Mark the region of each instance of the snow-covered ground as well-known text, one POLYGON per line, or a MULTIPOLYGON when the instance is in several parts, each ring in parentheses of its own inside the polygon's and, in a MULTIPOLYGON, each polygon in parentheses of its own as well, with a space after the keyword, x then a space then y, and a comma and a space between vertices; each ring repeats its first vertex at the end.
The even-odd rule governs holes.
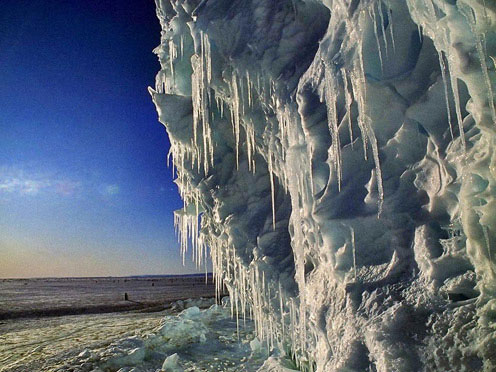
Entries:
POLYGON ((268 351, 265 344, 260 342, 255 338, 253 324, 250 320, 236 319, 232 317, 229 309, 218 305, 202 310, 197 305, 204 306, 212 300, 194 300, 176 304, 175 308, 187 307, 182 312, 173 314, 174 309, 166 313, 127 313, 75 316, 10 321, 0 327, 0 372, 25 371, 66 371, 97 372, 108 371, 131 372, 165 371, 169 372, 190 371, 256 371, 260 368, 265 371, 281 371, 290 370, 291 362, 286 360, 286 368, 274 358, 268 358, 268 351))
POLYGON ((254 338, 251 322, 246 322, 246 328, 240 327, 240 343, 236 331, 236 322, 230 318, 230 310, 213 309, 204 311, 214 304, 212 281, 205 285, 205 276, 183 276, 179 277, 101 278, 74 278, 11 280, 0 280, 0 372, 51 371, 90 371, 95 370, 116 371, 129 365, 140 366, 140 370, 153 371, 160 369, 166 357, 176 352, 192 366, 202 365, 202 354, 207 363, 232 365, 232 360, 239 359, 234 354, 231 360, 228 352, 241 352, 247 361, 251 353, 248 342, 254 338), (146 363, 135 354, 127 356, 140 345, 146 363), (124 301, 124 293, 128 294, 129 301, 124 301), (139 308, 132 311, 114 312, 134 308, 139 308), (192 298, 173 301, 187 296, 192 298), (184 315, 177 314, 186 308, 184 315), (86 311, 90 312, 83 315, 76 315, 86 311))
POLYGON ((97 349, 107 346, 116 339, 142 334, 156 327, 160 320, 164 316, 164 312, 156 313, 127 313, 121 313, 82 315, 42 318, 8 320, 0 322, 0 371, 52 371, 58 367, 66 364, 67 360, 80 353, 84 348, 97 349))

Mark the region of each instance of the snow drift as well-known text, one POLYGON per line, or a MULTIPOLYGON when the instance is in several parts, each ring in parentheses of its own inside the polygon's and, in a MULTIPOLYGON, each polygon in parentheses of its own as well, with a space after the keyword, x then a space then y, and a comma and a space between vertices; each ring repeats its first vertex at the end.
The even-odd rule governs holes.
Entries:
POLYGON ((467 371, 496 369, 496 302, 495 298, 496 212, 496 114, 495 107, 496 5, 488 0, 155 0, 162 29, 161 45, 155 50, 162 66, 150 93, 170 137, 172 159, 185 208, 176 213, 176 224, 184 252, 190 245, 197 262, 202 263, 210 252, 220 289, 222 281, 229 288, 234 314, 254 318, 257 332, 269 345, 285 351, 304 370, 331 371, 467 371))

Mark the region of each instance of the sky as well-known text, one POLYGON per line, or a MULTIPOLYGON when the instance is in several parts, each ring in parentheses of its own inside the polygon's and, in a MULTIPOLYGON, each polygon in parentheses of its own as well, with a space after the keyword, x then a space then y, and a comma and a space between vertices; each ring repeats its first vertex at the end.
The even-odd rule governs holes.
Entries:
POLYGON ((164 128, 159 122, 146 86, 154 86, 154 77, 160 66, 152 51, 160 42, 160 26, 155 14, 154 0, 1 0, 0 9, 0 278, 15 277, 106 276, 153 274, 174 274, 196 272, 193 264, 183 266, 173 226, 173 210, 183 207, 170 171, 166 164, 169 142, 164 128))

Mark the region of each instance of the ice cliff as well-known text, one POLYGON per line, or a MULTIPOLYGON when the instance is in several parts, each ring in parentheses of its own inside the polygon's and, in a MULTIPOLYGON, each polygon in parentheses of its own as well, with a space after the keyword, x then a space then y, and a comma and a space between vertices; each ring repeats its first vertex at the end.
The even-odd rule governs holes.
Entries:
POLYGON ((489 0, 155 0, 162 29, 161 45, 155 50, 162 64, 151 95, 172 142, 170 152, 184 206, 175 216, 183 251, 190 247, 199 264, 210 253, 219 285, 226 283, 235 315, 254 318, 258 335, 296 361, 302 370, 333 371, 496 371, 496 115, 494 97, 496 86, 496 2, 489 0))

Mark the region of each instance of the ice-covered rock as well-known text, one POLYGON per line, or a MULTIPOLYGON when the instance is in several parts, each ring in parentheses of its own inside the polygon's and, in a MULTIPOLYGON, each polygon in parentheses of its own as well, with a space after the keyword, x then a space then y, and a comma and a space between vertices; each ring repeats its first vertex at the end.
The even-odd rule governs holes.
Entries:
POLYGON ((210 251, 220 293, 224 284, 230 293, 232 311, 238 318, 253 316, 259 337, 271 348, 277 346, 288 353, 300 368, 321 371, 451 371, 496 369, 495 300, 496 210, 496 113, 495 106, 496 6, 487 0, 156 0, 157 14, 162 26, 161 45, 155 50, 162 64, 154 88, 149 88, 161 122, 166 126, 172 146, 170 152, 184 206, 174 217, 184 253, 190 244, 195 260, 201 264, 210 251))

